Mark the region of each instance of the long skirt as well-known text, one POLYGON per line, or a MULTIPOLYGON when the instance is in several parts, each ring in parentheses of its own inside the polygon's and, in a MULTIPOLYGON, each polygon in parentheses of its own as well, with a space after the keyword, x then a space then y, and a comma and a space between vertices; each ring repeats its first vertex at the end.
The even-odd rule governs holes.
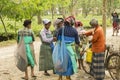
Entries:
POLYGON ((52 50, 50 46, 50 44, 44 43, 43 42, 40 48, 39 62, 39 71, 52 70, 54 68, 52 58, 52 50))
POLYGON ((26 54, 28 62, 28 66, 29 65, 32 67, 34 67, 36 63, 36 61, 34 51, 34 47, 32 42, 31 44, 32 40, 32 37, 31 37, 28 36, 24 37, 25 46, 26 50, 26 54))
POLYGON ((32 67, 34 67, 35 63, 32 51, 31 52, 30 45, 28 44, 24 45, 26 46, 26 53, 28 62, 28 66, 29 65, 32 67))
POLYGON ((96 79, 104 79, 105 75, 105 71, 104 60, 104 52, 100 52, 102 53, 93 53, 93 57, 91 67, 91 71, 90 72, 92 76, 96 79))
POLYGON ((118 30, 118 24, 115 20, 112 25, 113 25, 113 29, 114 31, 118 30))
POLYGON ((55 72, 58 74, 64 76, 70 76, 77 72, 77 67, 76 58, 76 54, 74 48, 73 50, 73 46, 70 46, 73 44, 67 44, 66 47, 67 45, 67 49, 69 53, 68 56, 69 57, 68 60, 68 66, 67 64, 68 68, 67 66, 67 71, 62 73, 58 72, 55 72))

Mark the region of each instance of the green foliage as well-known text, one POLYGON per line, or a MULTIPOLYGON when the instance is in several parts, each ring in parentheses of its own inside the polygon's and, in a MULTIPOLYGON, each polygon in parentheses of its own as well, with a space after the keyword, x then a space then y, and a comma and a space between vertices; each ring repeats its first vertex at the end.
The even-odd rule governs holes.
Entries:
MULTIPOLYGON (((37 20, 36 16, 40 13, 40 17, 43 18, 47 18, 53 21, 51 17, 51 13, 50 15, 47 14, 48 10, 50 13, 53 9, 55 13, 56 7, 57 9, 58 7, 61 14, 59 15, 55 15, 54 13, 54 18, 61 17, 64 15, 70 15, 70 14, 73 8, 74 9, 73 12, 78 12, 78 15, 76 16, 77 20, 81 20, 83 22, 84 26, 89 26, 89 22, 91 19, 92 18, 96 18, 98 19, 100 24, 102 24, 102 15, 101 17, 102 11, 102 0, 0 0, 0 17, 1 15, 3 19, 6 27, 7 29, 9 39, 10 38, 14 38, 15 40, 16 34, 18 29, 22 28, 23 20, 26 19, 32 19, 33 23, 33 27, 32 28, 36 35, 38 36, 40 31, 43 27, 42 24, 40 25, 37 24, 37 20), (81 7, 83 10, 83 15, 79 14, 78 10, 80 9, 81 7), (85 16, 85 17, 83 16, 84 14, 85 16), (98 15, 99 13, 99 17, 98 15), (10 36, 12 37, 9 37, 10 36)), ((119 3, 120 5, 120 0, 108 0, 107 2, 108 7, 106 7, 110 10, 107 10, 110 15, 111 3, 114 9, 117 8, 119 9, 120 8, 119 3), (112 3, 109 2, 113 1, 112 2, 112 3)), ((0 23, 0 27, 1 33, 0 31, 0 36, 7 37, 5 34, 4 30, 2 25, 0 23)), ((109 19, 107 19, 107 25, 110 26, 111 24, 109 19)), ((54 30, 54 28, 55 27, 51 26, 50 30, 54 30)))

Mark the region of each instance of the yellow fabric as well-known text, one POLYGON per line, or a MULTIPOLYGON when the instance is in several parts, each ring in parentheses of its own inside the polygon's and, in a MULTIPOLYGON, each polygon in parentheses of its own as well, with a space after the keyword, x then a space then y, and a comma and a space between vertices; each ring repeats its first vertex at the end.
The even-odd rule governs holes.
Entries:
POLYGON ((87 62, 91 63, 92 61, 92 55, 93 57, 92 49, 90 48, 88 48, 86 52, 86 62, 87 62))

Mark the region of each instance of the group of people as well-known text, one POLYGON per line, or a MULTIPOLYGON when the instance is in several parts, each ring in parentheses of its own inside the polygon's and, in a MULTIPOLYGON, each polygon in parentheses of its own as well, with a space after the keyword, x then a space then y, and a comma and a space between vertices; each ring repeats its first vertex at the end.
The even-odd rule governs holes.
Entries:
MULTIPOLYGON (((71 78, 70 76, 78 72, 78 69, 77 60, 78 58, 79 67, 80 69, 80 54, 83 54, 77 49, 82 48, 80 43, 81 43, 80 35, 92 36, 92 38, 90 42, 92 43, 92 48, 93 56, 92 61, 91 68, 90 72, 92 77, 93 76, 95 79, 96 80, 103 80, 105 75, 104 62, 105 41, 104 34, 102 27, 98 24, 98 20, 96 19, 92 19, 90 22, 90 24, 92 28, 91 30, 85 31, 82 26, 84 25, 79 21, 75 20, 75 17, 71 16, 68 17, 64 19, 62 18, 57 18, 54 23, 55 29, 56 30, 52 33, 49 29, 51 25, 51 21, 48 19, 44 19, 43 22, 44 28, 40 31, 39 36, 42 43, 40 47, 39 62, 39 71, 44 71, 44 75, 49 76, 48 70, 53 70, 53 73, 58 74, 59 76, 58 80, 63 80, 62 76, 66 76, 66 80, 71 80, 71 78), (66 55, 67 65, 66 63, 67 69, 63 72, 56 70, 53 61, 52 56, 54 56, 54 54, 52 54, 54 50, 54 48, 57 44, 61 44, 59 42, 63 40, 63 36, 64 38, 64 39, 66 50, 66 55)), ((24 40, 26 52, 26 54, 28 62, 28 66, 31 66, 31 75, 32 77, 36 77, 34 73, 34 67, 36 63, 35 55, 34 52, 33 47, 33 43, 35 40, 34 34, 32 30, 31 29, 31 20, 25 20, 23 26, 25 27, 19 31, 18 32, 18 44, 22 36, 24 36, 24 40)), ((25 75, 24 79, 27 80, 28 80, 28 74, 27 67, 25 71, 25 75)))

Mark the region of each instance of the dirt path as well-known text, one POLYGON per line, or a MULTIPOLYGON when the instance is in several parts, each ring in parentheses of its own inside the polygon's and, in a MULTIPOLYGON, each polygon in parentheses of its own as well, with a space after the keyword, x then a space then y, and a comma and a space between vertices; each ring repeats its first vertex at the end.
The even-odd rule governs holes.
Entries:
MULTIPOLYGON (((14 51, 16 47, 16 45, 13 45, 11 46, 0 48, 0 80, 23 80, 20 78, 24 76, 24 73, 20 72, 16 67, 14 63, 14 51)), ((38 77, 36 79, 32 79, 32 78, 29 80, 57 80, 58 76, 57 75, 53 75, 52 72, 53 71, 50 71, 51 75, 50 77, 47 77, 43 75, 43 72, 39 72, 38 69, 38 64, 35 68, 35 72, 38 77)), ((112 36, 112 29, 108 29, 107 32, 107 37, 106 35, 107 39, 107 43, 110 44, 115 44, 117 43, 116 47, 117 46, 119 46, 120 44, 120 33, 119 36, 115 37, 117 36, 112 37, 111 34, 112 36)), ((89 76, 83 72, 85 71, 80 70, 78 73, 72 76, 72 80, 87 80, 86 76, 89 76)), ((40 44, 42 44, 38 41, 34 42, 35 47, 35 51, 37 60, 38 61, 39 52, 40 44)), ((105 80, 111 80, 111 78, 109 76, 107 71, 106 70, 106 75, 107 75, 105 80)))

